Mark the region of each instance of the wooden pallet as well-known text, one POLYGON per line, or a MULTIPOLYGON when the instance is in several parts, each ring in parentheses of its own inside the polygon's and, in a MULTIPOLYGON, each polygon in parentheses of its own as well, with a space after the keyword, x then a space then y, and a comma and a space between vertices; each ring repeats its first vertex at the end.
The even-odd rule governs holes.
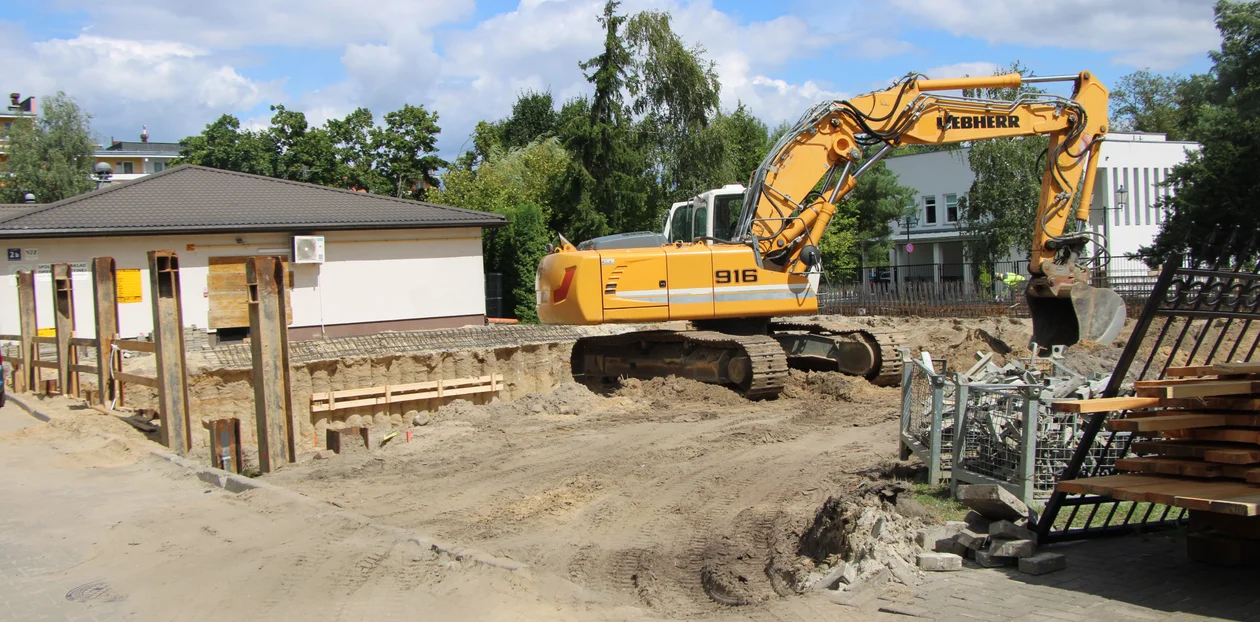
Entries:
POLYGON ((1059 482, 1058 490, 1071 494, 1105 495, 1121 501, 1154 503, 1187 509, 1197 513, 1220 514, 1260 520, 1260 363, 1233 363, 1168 369, 1168 379, 1135 382, 1137 396, 1064 402, 1054 405, 1060 412, 1093 413, 1128 411, 1125 417, 1106 421, 1107 429, 1134 434, 1130 456, 1116 461, 1116 475, 1059 482))

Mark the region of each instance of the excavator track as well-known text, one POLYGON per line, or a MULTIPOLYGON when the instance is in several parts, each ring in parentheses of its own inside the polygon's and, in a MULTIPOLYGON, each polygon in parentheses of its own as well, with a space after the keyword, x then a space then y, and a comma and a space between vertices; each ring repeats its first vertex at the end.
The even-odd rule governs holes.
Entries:
POLYGON ((840 356, 848 360, 834 362, 841 372, 862 376, 874 384, 880 386, 896 386, 901 383, 902 365, 898 350, 906 340, 900 333, 866 327, 858 328, 831 320, 809 318, 777 320, 771 322, 770 331, 783 346, 791 363, 795 366, 823 366, 820 347, 826 347, 831 342, 826 354, 833 358, 840 356), (810 343, 805 345, 801 335, 808 335, 810 343))
POLYGON ((575 343, 571 357, 572 371, 575 381, 590 384, 626 376, 646 379, 671 375, 730 387, 749 399, 767 399, 775 397, 782 391, 788 374, 787 358, 777 339, 764 335, 737 335, 711 331, 643 331, 618 335, 581 338, 575 343))

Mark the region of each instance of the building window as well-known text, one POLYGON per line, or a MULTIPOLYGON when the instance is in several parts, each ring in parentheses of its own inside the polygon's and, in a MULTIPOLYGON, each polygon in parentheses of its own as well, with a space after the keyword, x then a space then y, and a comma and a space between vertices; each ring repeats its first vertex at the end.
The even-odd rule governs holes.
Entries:
POLYGON ((936 203, 936 196, 923 196, 924 213, 925 217, 924 222, 929 225, 933 225, 937 223, 936 203))
POLYGON ((946 214, 946 222, 951 223, 958 221, 958 202, 956 194, 947 194, 943 197, 945 198, 946 214))
POLYGON ((153 161, 153 172, 159 172, 164 171, 166 167, 165 162, 159 161, 153 161))
POLYGON ((134 174, 134 163, 127 161, 120 161, 116 163, 116 172, 124 174, 134 174))

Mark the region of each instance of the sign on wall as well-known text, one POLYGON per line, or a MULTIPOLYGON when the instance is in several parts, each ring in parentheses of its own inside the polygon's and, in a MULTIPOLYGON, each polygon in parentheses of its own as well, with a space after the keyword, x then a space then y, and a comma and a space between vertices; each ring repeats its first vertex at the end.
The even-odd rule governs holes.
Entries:
POLYGON ((116 272, 116 283, 118 303, 122 304, 127 303, 138 303, 143 301, 142 290, 141 273, 141 269, 118 269, 116 272))
POLYGON ((20 248, 7 248, 8 261, 21 261, 22 257, 22 252, 20 248))
POLYGON ((34 260, 38 259, 38 249, 28 248, 24 250, 24 260, 34 260))

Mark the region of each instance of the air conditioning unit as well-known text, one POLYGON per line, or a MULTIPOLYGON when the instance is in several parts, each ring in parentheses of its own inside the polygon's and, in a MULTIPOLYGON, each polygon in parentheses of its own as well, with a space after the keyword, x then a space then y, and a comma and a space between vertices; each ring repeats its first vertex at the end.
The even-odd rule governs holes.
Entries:
POLYGON ((325 241, 323 236, 293 236, 293 263, 302 264, 321 264, 325 262, 325 241))

